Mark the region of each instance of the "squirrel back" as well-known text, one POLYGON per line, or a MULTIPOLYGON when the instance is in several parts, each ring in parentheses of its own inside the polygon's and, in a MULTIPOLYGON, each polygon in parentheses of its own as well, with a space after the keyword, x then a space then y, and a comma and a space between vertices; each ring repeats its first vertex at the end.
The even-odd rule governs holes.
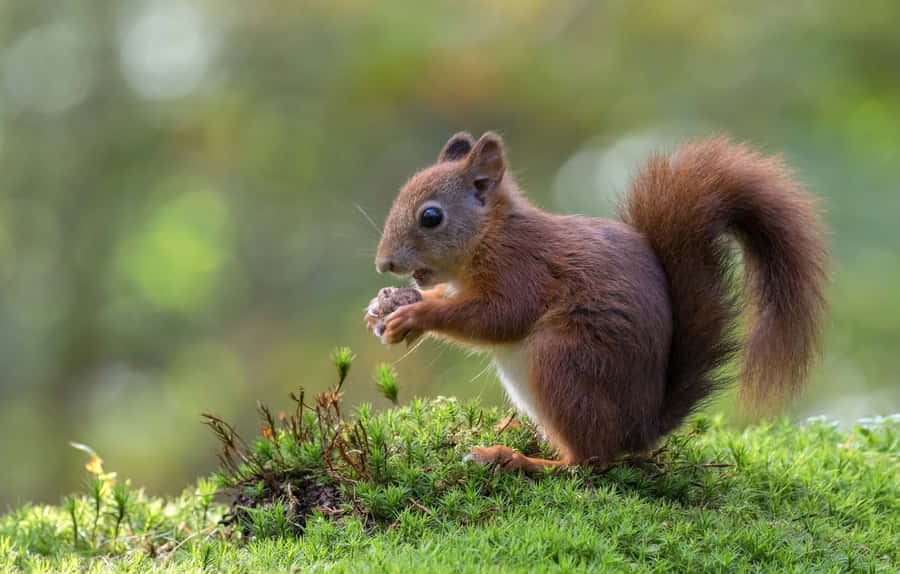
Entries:
POLYGON ((622 220, 644 234, 662 264, 668 280, 673 312, 673 334, 659 432, 670 432, 704 399, 728 381, 720 369, 739 351, 742 355, 740 395, 753 402, 766 404, 797 392, 819 347, 822 320, 826 307, 824 292, 828 258, 824 227, 818 215, 815 197, 804 191, 778 157, 765 157, 721 137, 689 143, 670 155, 653 156, 635 179, 621 211, 622 220), (734 292, 730 279, 735 267, 735 258, 726 237, 736 238, 743 251, 744 292, 734 292), (735 332, 743 298, 748 311, 743 339, 735 332))

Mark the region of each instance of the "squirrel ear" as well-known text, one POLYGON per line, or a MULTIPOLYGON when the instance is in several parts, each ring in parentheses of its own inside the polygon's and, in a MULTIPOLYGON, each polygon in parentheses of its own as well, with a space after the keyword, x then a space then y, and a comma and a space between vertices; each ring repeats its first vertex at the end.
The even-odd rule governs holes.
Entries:
POLYGON ((475 144, 467 160, 467 167, 474 186, 478 193, 477 197, 484 205, 486 193, 492 191, 502 179, 506 169, 506 160, 503 140, 499 135, 493 132, 486 132, 475 144))
POLYGON ((454 161, 462 159, 467 156, 475 142, 474 137, 467 132, 458 132, 449 139, 441 151, 438 157, 438 162, 450 161, 454 161))

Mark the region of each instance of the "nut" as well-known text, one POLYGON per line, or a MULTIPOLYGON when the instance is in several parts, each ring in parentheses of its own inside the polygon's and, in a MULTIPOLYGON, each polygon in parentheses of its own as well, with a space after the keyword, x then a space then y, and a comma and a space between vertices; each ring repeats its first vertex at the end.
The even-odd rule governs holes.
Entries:
POLYGON ((373 300, 368 309, 368 315, 377 319, 373 329, 374 334, 379 337, 383 334, 386 320, 391 313, 400 307, 418 302, 422 300, 422 295, 417 289, 408 287, 401 288, 395 287, 385 287, 379 291, 378 296, 373 300))

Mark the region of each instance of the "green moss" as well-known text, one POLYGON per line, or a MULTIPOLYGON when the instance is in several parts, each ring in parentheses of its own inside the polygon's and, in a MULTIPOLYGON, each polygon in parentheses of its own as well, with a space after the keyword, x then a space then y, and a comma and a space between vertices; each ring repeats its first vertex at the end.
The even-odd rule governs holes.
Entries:
POLYGON ((205 480, 173 500, 154 499, 125 485, 101 484, 98 515, 95 483, 59 507, 25 505, 0 518, 0 570, 173 571, 201 570, 242 572, 328 569, 347 572, 565 570, 589 567, 614 571, 726 571, 783 572, 896 571, 900 566, 900 472, 897 417, 868 420, 849 434, 820 419, 800 426, 782 422, 764 423, 742 431, 726 428, 718 418, 700 417, 651 458, 628 460, 602 471, 578 469, 532 478, 498 472, 460 461, 471 446, 500 442, 534 455, 545 450, 528 427, 493 430, 504 413, 445 397, 432 400, 416 399, 404 406, 374 414, 368 405, 361 406, 349 422, 333 423, 345 439, 358 422, 365 430, 366 463, 325 462, 317 417, 303 412, 308 440, 293 441, 287 421, 233 456, 247 458, 215 479, 244 508, 239 521, 234 510, 212 501, 213 482, 205 480), (301 516, 296 503, 305 487, 315 493, 333 488, 325 503, 301 516), (228 514, 233 520, 229 526, 216 523, 228 514))

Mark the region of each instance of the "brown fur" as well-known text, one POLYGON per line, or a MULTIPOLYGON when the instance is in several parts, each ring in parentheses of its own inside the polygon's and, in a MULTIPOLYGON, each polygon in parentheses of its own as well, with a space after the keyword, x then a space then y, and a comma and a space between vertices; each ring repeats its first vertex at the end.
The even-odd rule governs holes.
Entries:
MULTIPOLYGON (((435 165, 413 176, 395 200, 378 250, 377 267, 404 274, 418 270, 428 283, 453 282, 455 295, 436 289, 421 302, 398 309, 388 320, 384 337, 392 343, 425 332, 485 349, 523 342, 530 387, 538 421, 565 463, 612 459, 619 454, 648 448, 725 383, 718 371, 739 349, 743 351, 742 389, 747 397, 767 402, 797 391, 816 351, 823 314, 827 253, 813 197, 792 179, 780 159, 763 157, 719 137, 686 145, 670 156, 654 156, 638 175, 623 208, 623 222, 545 213, 528 203, 507 170, 501 137, 489 132, 476 142, 467 134, 456 134, 446 145, 435 165), (744 253, 746 299, 751 311, 743 344, 733 334, 741 303, 728 281, 733 262, 727 237, 736 238, 744 253), (420 227, 418 215, 424 202, 442 207, 446 220, 435 229, 420 227)), ((474 450, 475 460, 500 462, 529 471, 560 463, 526 458, 503 447, 474 450)))

